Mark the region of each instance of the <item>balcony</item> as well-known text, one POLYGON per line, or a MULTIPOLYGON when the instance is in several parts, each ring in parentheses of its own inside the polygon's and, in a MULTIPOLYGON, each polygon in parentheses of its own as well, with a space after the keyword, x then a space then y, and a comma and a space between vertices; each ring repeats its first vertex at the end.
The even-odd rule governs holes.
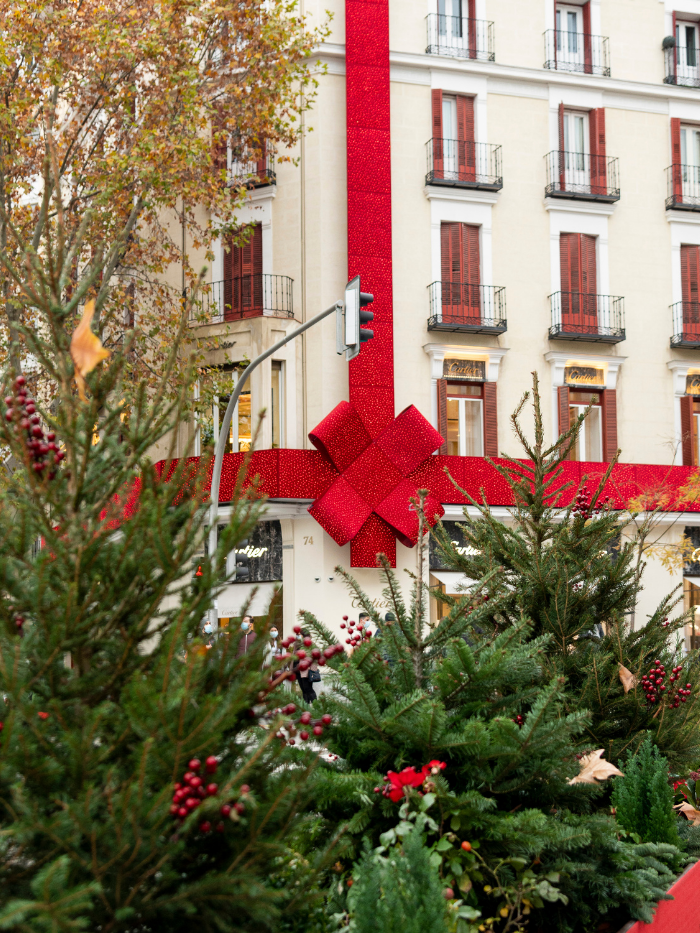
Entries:
POLYGON ((189 325, 224 323, 259 317, 293 317, 293 280, 287 276, 254 274, 210 283, 200 295, 197 302, 190 312, 189 325))
POLYGON ((545 45, 545 59, 544 68, 548 69, 610 77, 608 38, 594 35, 557 30, 548 30, 544 33, 545 45))
POLYGON ((552 326, 549 329, 549 339, 556 339, 617 344, 625 339, 624 298, 605 295, 586 294, 578 292, 556 292, 550 296, 552 326))
POLYGON ((441 14, 428 14, 427 19, 427 53, 483 61, 495 61, 494 42, 494 23, 465 17, 448 16, 441 14))
POLYGON ((680 86, 693 87, 700 87, 700 65, 699 50, 693 47, 683 47, 675 45, 665 49, 665 72, 664 83, 680 86))
POLYGON ((546 155, 546 178, 545 197, 552 197, 612 203, 620 199, 618 168, 618 158, 555 150, 546 155))
POLYGON ((700 349, 700 301, 682 301, 671 305, 673 325, 673 332, 670 343, 672 348, 679 348, 700 349))
POLYGON ((477 334, 501 334, 507 330, 505 288, 450 281, 436 281, 428 286, 429 293, 430 313, 428 324, 428 331, 459 332, 477 334))
POLYGON ((426 143, 427 164, 426 185, 433 185, 488 190, 500 190, 503 186, 501 162, 501 147, 493 144, 434 138, 426 143))
POLYGON ((266 151, 260 159, 247 158, 248 154, 244 152, 238 152, 234 150, 230 155, 227 170, 227 187, 244 187, 253 189, 276 184, 275 161, 275 155, 273 151, 266 151))
POLYGON ((693 211, 700 211, 700 167, 689 165, 675 164, 666 168, 667 188, 666 209, 693 211))

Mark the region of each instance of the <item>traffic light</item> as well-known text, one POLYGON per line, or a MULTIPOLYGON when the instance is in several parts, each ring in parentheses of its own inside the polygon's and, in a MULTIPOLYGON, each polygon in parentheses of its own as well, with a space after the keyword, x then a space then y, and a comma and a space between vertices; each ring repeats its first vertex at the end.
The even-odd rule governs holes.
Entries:
POLYGON ((361 292, 360 278, 359 274, 346 285, 344 307, 337 312, 337 351, 340 355, 345 349, 347 360, 351 360, 359 354, 362 343, 372 339, 374 335, 373 330, 362 327, 374 320, 374 313, 363 309, 374 301, 373 294, 361 292))
POLYGON ((248 540, 244 540, 239 543, 239 546, 232 555, 233 561, 231 580, 233 582, 247 582, 250 576, 249 557, 246 551, 248 544, 248 540))

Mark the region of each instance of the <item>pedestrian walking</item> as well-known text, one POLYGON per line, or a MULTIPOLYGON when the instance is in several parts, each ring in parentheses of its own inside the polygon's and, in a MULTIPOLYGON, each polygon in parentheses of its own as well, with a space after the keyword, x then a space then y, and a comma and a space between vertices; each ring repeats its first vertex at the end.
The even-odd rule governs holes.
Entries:
POLYGON ((242 634, 240 639, 236 656, 240 657, 248 653, 257 637, 254 628, 254 620, 252 616, 246 615, 241 619, 240 627, 242 634))

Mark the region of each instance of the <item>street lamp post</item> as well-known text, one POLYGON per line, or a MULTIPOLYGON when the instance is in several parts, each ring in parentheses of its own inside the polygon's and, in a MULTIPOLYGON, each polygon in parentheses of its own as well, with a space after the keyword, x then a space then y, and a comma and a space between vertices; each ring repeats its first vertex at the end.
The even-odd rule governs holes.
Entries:
MULTIPOLYGON (((209 536, 209 555, 212 560, 217 546, 217 521, 220 483, 225 446, 234 410, 244 387, 251 373, 261 363, 296 337, 325 318, 334 313, 340 318, 343 310, 343 302, 337 302, 297 328, 249 363, 238 380, 233 393, 230 397, 220 427, 216 447, 211 489, 209 536)), ((214 604, 209 612, 213 631, 218 628, 218 609, 214 604)))

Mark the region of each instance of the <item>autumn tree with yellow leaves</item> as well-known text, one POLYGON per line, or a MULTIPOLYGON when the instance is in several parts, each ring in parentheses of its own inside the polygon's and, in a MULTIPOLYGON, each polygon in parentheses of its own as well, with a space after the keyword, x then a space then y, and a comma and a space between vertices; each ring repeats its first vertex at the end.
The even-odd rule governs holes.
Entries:
MULTIPOLYGON (((94 327, 107 348, 120 346, 128 330, 135 329, 126 366, 132 377, 155 385, 166 366, 182 306, 182 281, 190 292, 201 269, 190 267, 187 250, 209 250, 216 235, 230 231, 246 189, 231 182, 222 153, 232 144, 255 160, 264 144, 283 160, 300 137, 300 114, 313 98, 315 82, 312 50, 326 34, 325 26, 313 29, 289 0, 57 0, 0 1, 0 250, 5 258, 1 271, 0 351, 17 375, 27 363, 37 371, 21 331, 36 324, 37 312, 12 271, 26 254, 45 248, 44 232, 58 222, 53 193, 62 188, 61 237, 71 267, 61 296, 76 313, 87 298, 95 298, 94 327)), ((176 395, 181 365, 172 372, 169 390, 176 395)))

